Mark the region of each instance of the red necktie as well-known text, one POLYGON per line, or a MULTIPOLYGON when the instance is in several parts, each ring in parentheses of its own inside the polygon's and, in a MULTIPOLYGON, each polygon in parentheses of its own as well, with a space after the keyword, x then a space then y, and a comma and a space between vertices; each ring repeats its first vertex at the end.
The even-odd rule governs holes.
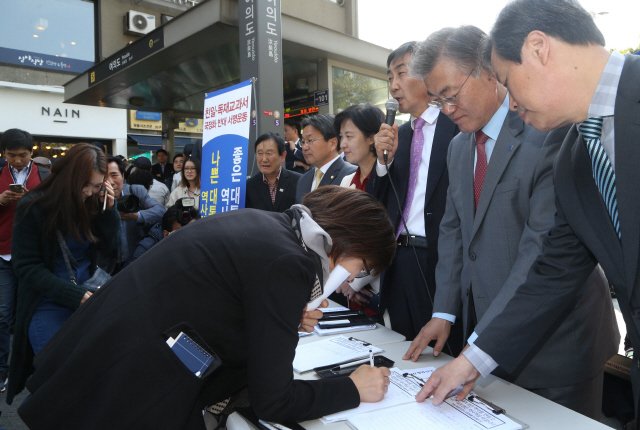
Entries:
POLYGON ((477 157, 474 180, 474 193, 475 209, 477 210, 479 200, 487 167, 487 160, 485 148, 486 141, 488 140, 488 136, 481 131, 475 132, 477 157))

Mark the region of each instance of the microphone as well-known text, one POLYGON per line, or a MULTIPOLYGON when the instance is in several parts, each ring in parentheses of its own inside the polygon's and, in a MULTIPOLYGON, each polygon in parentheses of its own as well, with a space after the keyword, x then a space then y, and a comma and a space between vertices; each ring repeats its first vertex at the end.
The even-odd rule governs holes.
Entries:
MULTIPOLYGON (((385 123, 392 126, 395 120, 396 113, 399 108, 399 104, 397 100, 391 97, 385 104, 386 112, 386 118, 385 123)), ((383 151, 383 157, 386 164, 387 161, 388 153, 387 149, 383 151)))

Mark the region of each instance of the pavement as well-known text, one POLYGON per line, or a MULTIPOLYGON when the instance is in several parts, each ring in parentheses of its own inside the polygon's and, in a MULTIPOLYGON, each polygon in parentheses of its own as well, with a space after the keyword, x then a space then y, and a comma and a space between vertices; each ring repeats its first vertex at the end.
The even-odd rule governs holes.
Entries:
POLYGON ((17 413, 17 409, 27 396, 28 392, 26 389, 14 398, 12 405, 7 405, 5 392, 0 395, 0 429, 13 430, 28 430, 28 427, 23 422, 17 413))

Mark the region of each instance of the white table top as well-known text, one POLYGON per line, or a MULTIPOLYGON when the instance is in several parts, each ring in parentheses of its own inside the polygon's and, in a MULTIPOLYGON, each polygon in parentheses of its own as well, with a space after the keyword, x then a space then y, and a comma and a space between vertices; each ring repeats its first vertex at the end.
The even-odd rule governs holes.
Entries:
MULTIPOLYGON (((508 382, 491 375, 487 378, 480 378, 474 387, 474 391, 479 395, 506 410, 508 415, 529 425, 532 430, 576 429, 587 430, 601 430, 611 428, 508 382)), ((412 343, 406 341, 383 345, 385 352, 381 354, 394 361, 397 368, 408 369, 427 367, 439 367, 451 361, 451 357, 443 354, 436 358, 432 354, 432 348, 427 348, 416 363, 402 360, 402 357, 412 343)), ((351 429, 345 422, 339 422, 326 425, 319 420, 313 420, 300 423, 306 430, 330 430, 351 429)), ((302 375, 295 374, 297 379, 318 379, 314 372, 308 372, 302 375)))
POLYGON ((339 336, 353 337, 359 340, 378 346, 405 341, 406 338, 402 335, 387 328, 377 323, 377 328, 373 330, 360 331, 356 332, 350 332, 341 334, 320 336, 315 333, 311 335, 300 338, 298 344, 302 345, 326 339, 330 339, 339 336))

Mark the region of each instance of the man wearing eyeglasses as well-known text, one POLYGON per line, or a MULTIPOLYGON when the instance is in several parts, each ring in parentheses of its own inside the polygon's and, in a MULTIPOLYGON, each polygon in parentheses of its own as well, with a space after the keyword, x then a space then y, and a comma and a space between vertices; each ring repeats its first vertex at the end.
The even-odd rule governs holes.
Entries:
POLYGON ((303 196, 321 186, 330 185, 339 185, 344 177, 355 172, 357 167, 344 161, 339 154, 339 142, 333 126, 334 116, 330 114, 307 116, 302 122, 303 130, 301 144, 305 161, 315 168, 311 168, 299 179, 296 191, 296 203, 301 203, 303 196))
MULTIPOLYGON (((516 111, 510 111, 507 89, 497 81, 490 66, 482 63, 479 53, 486 34, 475 26, 463 26, 456 28, 445 28, 434 33, 421 43, 414 55, 410 70, 413 75, 424 79, 430 98, 430 105, 441 110, 459 126, 461 131, 450 143, 448 158, 450 181, 445 214, 440 226, 439 261, 436 271, 436 292, 433 317, 412 343, 404 358, 416 360, 431 340, 437 340, 433 355, 439 355, 453 323, 461 324, 470 345, 478 335, 500 312, 526 278, 530 267, 542 251, 543 238, 553 226, 555 210, 552 169, 554 160, 568 129, 564 127, 548 133, 540 132, 525 124, 516 111), (455 320, 462 311, 462 321, 455 320)), ((502 368, 495 369, 494 374, 596 420, 601 416, 603 368, 608 359, 615 354, 619 340, 608 285, 600 269, 595 269, 585 286, 585 293, 554 327, 516 371, 508 373, 502 368)))
MULTIPOLYGON (((400 126, 383 124, 374 139, 378 160, 367 185, 367 191, 374 195, 384 204, 395 227, 398 246, 392 266, 382 275, 379 314, 383 315, 387 310, 392 329, 402 334, 409 340, 413 340, 430 318, 435 290, 435 269, 438 259, 438 245, 439 225, 445 209, 446 195, 449 180, 446 163, 447 148, 451 140, 458 132, 456 125, 437 109, 428 106, 429 98, 423 81, 409 76, 408 70, 416 42, 407 42, 391 53, 387 60, 390 94, 398 101, 400 113, 411 113, 411 121, 400 126), (391 188, 392 183, 396 190, 399 198, 391 188), (386 162, 384 156, 384 150, 388 151, 386 162)), ((456 326, 450 340, 447 352, 456 355, 461 351, 463 344, 461 331, 456 326)))

